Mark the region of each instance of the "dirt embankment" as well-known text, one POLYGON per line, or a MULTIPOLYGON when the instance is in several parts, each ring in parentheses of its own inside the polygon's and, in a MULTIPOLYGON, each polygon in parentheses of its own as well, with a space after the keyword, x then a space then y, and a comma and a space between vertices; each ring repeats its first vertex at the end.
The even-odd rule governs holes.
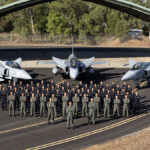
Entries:
POLYGON ((81 150, 150 150, 150 127, 141 131, 139 131, 135 133, 133 133, 129 135, 116 139, 115 140, 104 143, 105 144, 91 146, 81 150))

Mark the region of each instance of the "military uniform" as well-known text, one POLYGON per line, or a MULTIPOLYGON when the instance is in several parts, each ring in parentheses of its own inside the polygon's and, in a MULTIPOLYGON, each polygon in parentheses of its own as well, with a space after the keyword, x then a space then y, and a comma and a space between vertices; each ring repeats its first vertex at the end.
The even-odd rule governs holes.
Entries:
POLYGON ((139 95, 135 95, 132 103, 133 109, 133 113, 136 114, 139 108, 140 104, 140 96, 139 95))
POLYGON ((9 116, 11 116, 11 110, 13 114, 13 117, 15 115, 15 111, 14 108, 15 110, 14 105, 15 96, 14 95, 10 95, 9 97, 8 95, 9 107, 9 116))
POLYGON ((120 103, 121 103, 120 99, 114 99, 114 103, 113 116, 115 116, 116 111, 117 113, 117 115, 120 116, 120 103))
POLYGON ((105 116, 110 117, 110 107, 111 99, 109 98, 104 98, 104 117, 107 117, 105 116))
POLYGON ((55 96, 53 99, 52 97, 52 101, 54 104, 54 116, 57 117, 57 113, 56 108, 57 98, 55 96))
POLYGON ((46 97, 45 96, 41 96, 40 99, 40 118, 42 115, 42 111, 44 115, 44 118, 46 114, 45 109, 46 97))
POLYGON ((31 117, 34 112, 34 118, 36 115, 35 110, 36 112, 36 107, 35 103, 36 101, 36 97, 33 97, 33 95, 30 99, 30 115, 31 117))
POLYGON ((63 116, 65 116, 66 112, 67 103, 69 99, 69 97, 67 96, 63 96, 62 98, 63 106, 62 111, 63 109, 63 116))
POLYGON ((79 97, 78 96, 76 97, 74 96, 72 100, 73 101, 74 113, 78 113, 78 109, 79 97))
POLYGON ((86 113, 86 117, 88 117, 87 102, 88 104, 88 97, 83 97, 82 100, 82 117, 84 117, 84 113, 86 113))
POLYGON ((2 110, 6 110, 7 108, 7 94, 6 90, 2 90, 1 95, 2 106, 2 110))
POLYGON ((89 119, 88 120, 90 125, 91 121, 92 121, 93 124, 95 124, 95 112, 96 108, 96 104, 93 100, 93 102, 89 102, 88 104, 89 110, 89 119))
POLYGON ((100 97, 96 97, 96 96, 93 98, 96 106, 96 111, 98 118, 100 116, 99 111, 99 109, 100 97))
POLYGON ((21 96, 20 99, 21 104, 20 109, 20 114, 21 116, 23 112, 25 117, 26 115, 26 96, 21 96))
POLYGON ((54 102, 47 102, 48 114, 48 125, 50 122, 50 120, 52 120, 54 124, 54 102))
POLYGON ((68 129, 70 124, 71 128, 75 127, 74 126, 73 116, 74 114, 74 107, 72 106, 67 106, 66 110, 67 116, 67 127, 68 129))
POLYGON ((123 101, 123 117, 125 117, 125 112, 127 115, 128 118, 129 116, 129 106, 130 100, 128 98, 124 98, 123 101))

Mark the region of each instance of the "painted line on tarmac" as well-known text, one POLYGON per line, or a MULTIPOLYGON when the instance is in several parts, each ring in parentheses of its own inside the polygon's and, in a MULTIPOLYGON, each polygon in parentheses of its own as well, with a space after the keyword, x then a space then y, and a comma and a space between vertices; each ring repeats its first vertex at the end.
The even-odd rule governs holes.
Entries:
POLYGON ((130 118, 123 121, 121 121, 117 123, 115 123, 109 126, 103 127, 105 128, 100 128, 96 130, 95 130, 85 133, 75 136, 61 140, 54 142, 53 142, 46 144, 38 146, 37 146, 30 148, 25 149, 28 150, 38 150, 47 148, 59 145, 73 141, 81 139, 87 137, 103 132, 120 126, 131 122, 141 118, 149 114, 150 114, 150 113, 146 113, 148 114, 144 114, 130 118))
MULTIPOLYGON (((18 131, 19 130, 28 128, 37 126, 42 125, 48 123, 48 121, 43 121, 45 122, 42 122, 34 124, 24 126, 12 129, 8 130, 0 131, 0 134, 9 133, 9 132, 18 131)), ((63 117, 59 117, 59 118, 54 119, 57 121, 63 119, 63 117)))
MULTIPOLYGON (((0 130, 0 134, 9 133, 9 132, 18 131, 19 130, 28 128, 37 126, 42 125, 47 123, 49 122, 45 121, 43 122, 42 122, 34 124, 24 126, 12 129, 1 131, 0 130)), ((55 120, 60 120, 64 118, 62 117, 58 117, 60 118, 56 118, 55 120)), ((64 80, 56 84, 57 85, 61 84, 63 81, 66 81, 64 80)))

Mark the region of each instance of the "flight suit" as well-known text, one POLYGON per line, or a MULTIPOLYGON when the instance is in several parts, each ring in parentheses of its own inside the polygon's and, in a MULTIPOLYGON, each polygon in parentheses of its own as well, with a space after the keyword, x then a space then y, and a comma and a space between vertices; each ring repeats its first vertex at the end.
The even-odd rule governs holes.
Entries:
POLYGON ((26 115, 26 96, 21 96, 20 99, 21 104, 20 107, 20 114, 21 116, 23 112, 25 117, 26 115))
POLYGON ((67 106, 66 110, 67 116, 67 127, 68 129, 70 124, 71 128, 75 127, 74 126, 73 115, 74 117, 74 107, 72 106, 67 106))
POLYGON ((76 97, 74 96, 72 100, 73 101, 74 113, 78 113, 78 109, 79 97, 78 96, 76 97))
POLYGON ((35 111, 36 109, 35 105, 36 99, 36 97, 31 97, 30 100, 30 115, 31 117, 33 113, 35 118, 36 115, 35 111))
POLYGON ((2 110, 6 110, 7 108, 7 92, 2 90, 1 95, 2 106, 2 110))
POLYGON ((56 108, 57 98, 55 96, 53 99, 52 97, 52 101, 54 104, 54 116, 57 117, 57 113, 56 108))
POLYGON ((96 108, 96 104, 93 100, 93 102, 89 102, 88 104, 89 110, 89 119, 88 120, 90 125, 91 121, 92 121, 93 124, 95 124, 95 112, 96 108))
POLYGON ((54 124, 54 102, 47 102, 48 114, 48 125, 50 122, 50 120, 52 120, 54 124))
POLYGON ((111 99, 109 98, 104 98, 104 117, 110 117, 110 107, 111 99))
POLYGON ((42 115, 42 111, 44 115, 44 118, 46 114, 45 109, 46 97, 44 96, 42 97, 41 95, 40 100, 40 118, 42 115))
POLYGON ((114 103, 113 116, 115 116, 116 111, 117 113, 117 115, 120 116, 120 103, 121 103, 120 99, 114 99, 114 103))
POLYGON ((128 99, 124 98, 123 101, 123 117, 125 117, 125 112, 127 115, 128 118, 129 116, 129 106, 130 100, 127 98, 128 99))
POLYGON ((96 111, 98 118, 100 116, 99 111, 99 109, 100 97, 95 97, 93 98, 96 106, 96 111))
POLYGON ((14 108, 15 110, 14 105, 15 96, 14 95, 10 95, 9 97, 8 95, 9 107, 9 116, 11 116, 11 110, 13 114, 13 116, 15 116, 15 112, 14 108))
POLYGON ((139 95, 135 95, 132 103, 133 109, 133 113, 136 114, 137 114, 140 104, 140 96, 139 95))
POLYGON ((67 96, 63 96, 62 98, 63 106, 62 111, 63 109, 63 118, 65 116, 66 112, 67 103, 69 99, 69 97, 67 96))
POLYGON ((83 97, 82 100, 82 117, 84 117, 84 113, 86 113, 86 117, 88 117, 87 102, 88 104, 88 97, 83 97))

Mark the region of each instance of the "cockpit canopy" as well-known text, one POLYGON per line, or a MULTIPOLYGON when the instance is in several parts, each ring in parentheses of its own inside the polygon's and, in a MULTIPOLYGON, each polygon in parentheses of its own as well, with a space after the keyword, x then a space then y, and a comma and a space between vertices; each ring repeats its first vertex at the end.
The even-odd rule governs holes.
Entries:
POLYGON ((133 66, 131 70, 138 70, 146 68, 144 67, 146 66, 142 63, 138 63, 134 65, 133 66))
POLYGON ((70 61, 71 68, 77 68, 78 64, 77 59, 76 58, 72 58, 70 61))
POLYGON ((20 65, 16 62, 12 61, 7 61, 6 64, 7 66, 17 69, 21 69, 20 65))

